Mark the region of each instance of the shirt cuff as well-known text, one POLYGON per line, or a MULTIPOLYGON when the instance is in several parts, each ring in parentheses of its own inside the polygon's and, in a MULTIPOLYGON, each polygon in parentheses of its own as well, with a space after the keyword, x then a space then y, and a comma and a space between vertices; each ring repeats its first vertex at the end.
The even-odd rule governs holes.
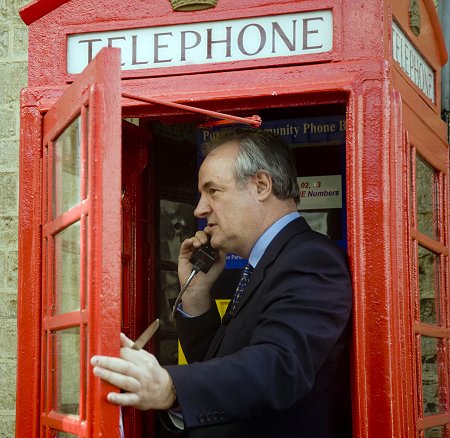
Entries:
POLYGON ((183 316, 187 318, 193 318, 195 317, 185 312, 182 307, 182 303, 180 303, 177 308, 177 312, 183 316))
POLYGON ((179 430, 184 430, 184 426, 183 415, 180 409, 171 409, 167 411, 169 417, 175 427, 179 430))

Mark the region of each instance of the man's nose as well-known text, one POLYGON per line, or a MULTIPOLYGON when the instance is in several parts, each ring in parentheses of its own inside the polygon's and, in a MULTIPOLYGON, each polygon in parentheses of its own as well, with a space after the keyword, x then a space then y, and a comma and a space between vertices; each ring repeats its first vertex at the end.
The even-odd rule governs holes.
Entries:
POLYGON ((211 210, 208 203, 206 201, 202 195, 194 211, 194 216, 198 218, 204 218, 208 216, 210 214, 211 210))

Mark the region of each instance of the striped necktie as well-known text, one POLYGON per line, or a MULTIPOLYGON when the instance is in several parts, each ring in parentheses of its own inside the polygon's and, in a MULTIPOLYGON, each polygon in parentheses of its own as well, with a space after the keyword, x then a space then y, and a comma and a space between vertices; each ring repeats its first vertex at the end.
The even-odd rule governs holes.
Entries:
POLYGON ((254 268, 252 267, 250 263, 247 263, 244 268, 240 279, 234 294, 233 299, 231 305, 231 309, 230 313, 233 314, 239 302, 240 298, 249 282, 252 272, 254 268))

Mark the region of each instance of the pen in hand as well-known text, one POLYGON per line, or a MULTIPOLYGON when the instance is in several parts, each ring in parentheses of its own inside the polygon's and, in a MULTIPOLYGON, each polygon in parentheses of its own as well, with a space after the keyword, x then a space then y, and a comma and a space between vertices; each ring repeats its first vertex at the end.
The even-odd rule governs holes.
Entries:
POLYGON ((132 349, 139 350, 143 348, 152 337, 158 329, 159 327, 159 319, 155 319, 147 328, 138 338, 133 344, 131 347, 132 349))

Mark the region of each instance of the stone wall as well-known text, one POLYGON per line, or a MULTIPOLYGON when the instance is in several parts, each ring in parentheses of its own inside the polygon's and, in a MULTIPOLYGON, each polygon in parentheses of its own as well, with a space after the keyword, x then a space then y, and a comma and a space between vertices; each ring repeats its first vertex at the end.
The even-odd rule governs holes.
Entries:
POLYGON ((18 10, 30 1, 26 0, 0 0, 0 164, 0 437, 14 438, 15 412, 16 351, 17 295, 17 252, 18 184, 19 129, 19 92, 27 83, 27 29, 18 15, 18 10))

